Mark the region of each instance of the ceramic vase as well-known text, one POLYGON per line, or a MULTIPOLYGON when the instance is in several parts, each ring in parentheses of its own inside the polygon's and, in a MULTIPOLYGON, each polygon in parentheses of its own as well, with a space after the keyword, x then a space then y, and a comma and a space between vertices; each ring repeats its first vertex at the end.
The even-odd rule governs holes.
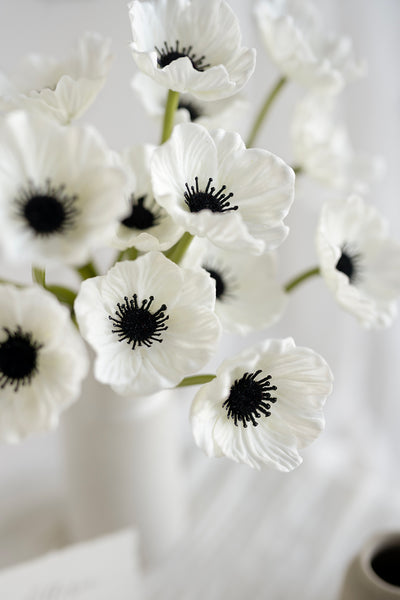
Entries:
POLYGON ((182 536, 186 522, 186 497, 185 480, 182 461, 182 437, 179 400, 181 390, 167 390, 147 397, 127 398, 114 394, 108 386, 100 385, 91 375, 84 385, 81 399, 65 413, 61 427, 61 438, 65 472, 67 523, 71 541, 80 541, 121 529, 132 527, 138 531, 143 561, 151 564, 162 558, 182 536))
POLYGON ((400 531, 398 532, 385 532, 376 534, 368 540, 351 562, 346 572, 339 600, 387 600, 400 599, 400 531))

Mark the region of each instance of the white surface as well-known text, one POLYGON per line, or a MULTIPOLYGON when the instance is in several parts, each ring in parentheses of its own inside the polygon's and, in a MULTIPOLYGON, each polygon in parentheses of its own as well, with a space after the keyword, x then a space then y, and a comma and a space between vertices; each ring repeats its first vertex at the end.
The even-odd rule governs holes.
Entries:
MULTIPOLYGON (((400 414, 398 368, 400 341, 400 321, 388 332, 365 333, 352 318, 339 310, 320 280, 314 280, 295 293, 285 319, 268 334, 281 336, 292 335, 298 344, 313 347, 327 359, 335 375, 335 390, 326 407, 327 431, 306 453, 304 465, 288 476, 267 471, 259 473, 223 460, 209 461, 193 445, 186 425, 188 406, 182 407, 182 423, 187 449, 187 478, 192 515, 189 533, 164 562, 146 574, 146 587, 149 600, 231 599, 334 600, 345 563, 370 533, 382 528, 400 528, 400 480, 398 467, 400 414)), ((125 0, 1 0, 0 65, 8 70, 29 50, 47 51, 57 48, 57 55, 62 55, 81 32, 88 28, 113 37, 116 58, 108 83, 85 119, 98 125, 109 143, 118 148, 139 141, 157 141, 158 129, 149 122, 129 88, 129 81, 135 70, 129 51, 130 32, 125 0)), ((400 83, 398 75, 400 4, 397 0, 335 2, 326 0, 320 3, 338 30, 352 34, 359 55, 367 58, 370 66, 368 79, 352 85, 344 99, 355 148, 384 155, 389 166, 385 180, 375 187, 370 197, 390 219, 393 234, 400 238, 399 201, 400 165, 400 83)), ((13 564, 65 543, 64 484, 56 434, 31 439, 19 447, 0 447, 0 565, 13 564)), ((319 198, 302 194, 290 215, 291 233, 280 254, 284 280, 316 262, 313 241, 319 198)), ((287 116, 300 90, 291 87, 284 93, 258 143, 290 160, 288 151, 287 116)), ((246 90, 258 103, 277 74, 256 39, 259 55, 256 75, 246 90)), ((254 46, 255 34, 250 17, 250 2, 231 0, 231 5, 243 20, 245 44, 254 46)), ((15 274, 15 269, 3 264, 1 272, 15 274)), ((250 343, 234 341, 237 346, 250 343)))
POLYGON ((131 530, 117 533, 78 545, 70 546, 62 550, 53 552, 24 564, 0 571, 0 597, 15 600, 40 600, 52 598, 62 598, 66 600, 108 600, 112 597, 116 597, 120 600, 142 600, 142 578, 139 568, 137 535, 131 530), (118 555, 118 561, 113 560, 118 555))
MULTIPOLYGON (((186 456, 187 482, 189 494, 190 524, 187 533, 167 557, 145 573, 145 597, 149 600, 228 600, 259 599, 288 600, 295 597, 301 600, 335 600, 345 566, 352 555, 369 535, 377 530, 398 528, 399 518, 400 492, 372 465, 367 465, 361 448, 359 456, 349 456, 345 445, 329 443, 325 437, 308 451, 304 464, 290 475, 266 471, 260 473, 224 460, 209 460, 190 444, 186 456)), ((0 530, 0 567, 39 555, 66 542, 62 478, 58 463, 45 465, 38 443, 28 459, 33 473, 21 480, 21 473, 9 474, 6 496, 2 495, 0 530)), ((47 450, 57 451, 56 438, 52 437, 47 450)))

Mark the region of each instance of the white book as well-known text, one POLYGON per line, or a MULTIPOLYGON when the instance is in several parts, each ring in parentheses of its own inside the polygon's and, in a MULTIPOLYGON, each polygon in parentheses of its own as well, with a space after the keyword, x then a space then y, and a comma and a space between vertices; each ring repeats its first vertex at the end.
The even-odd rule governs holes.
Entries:
POLYGON ((125 600, 143 600, 141 574, 139 566, 137 534, 133 531, 124 531, 52 552, 29 562, 0 571, 0 598, 6 600, 108 600, 112 599, 125 600))

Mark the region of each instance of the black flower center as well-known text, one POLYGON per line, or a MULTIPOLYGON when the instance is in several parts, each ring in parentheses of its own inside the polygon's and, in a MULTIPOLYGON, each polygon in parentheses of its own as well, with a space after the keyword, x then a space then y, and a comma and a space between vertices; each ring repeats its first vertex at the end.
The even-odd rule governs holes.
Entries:
POLYGON ((38 236, 47 236, 58 233, 62 233, 74 226, 79 213, 76 207, 77 195, 67 195, 65 183, 58 186, 52 184, 50 179, 47 179, 43 187, 38 186, 29 180, 27 188, 21 190, 20 194, 16 201, 19 216, 23 218, 26 223, 33 232, 38 236))
POLYGON ((206 268, 207 271, 211 277, 215 280, 216 288, 216 298, 219 299, 223 296, 226 288, 224 281, 220 273, 219 273, 215 270, 210 268, 206 268))
POLYGON ((360 265, 361 257, 360 253, 352 252, 348 246, 344 245, 342 249, 341 255, 338 261, 335 266, 337 270, 345 274, 349 279, 350 283, 354 283, 359 277, 360 273, 360 265))
POLYGON ((198 71, 204 71, 205 69, 210 67, 210 64, 204 64, 205 56, 203 55, 199 57, 194 53, 192 51, 192 46, 184 46, 180 49, 180 43, 177 39, 174 47, 165 41, 161 49, 154 47, 158 55, 157 62, 160 69, 165 67, 175 60, 184 57, 189 57, 194 69, 198 71))
POLYGON ((217 259, 214 255, 206 258, 205 262, 202 264, 202 268, 214 279, 216 290, 216 299, 222 302, 227 303, 235 299, 239 286, 238 281, 230 266, 217 259))
POLYGON ((187 101, 180 99, 178 105, 178 109, 185 109, 188 111, 190 118, 191 122, 195 121, 202 116, 203 116, 203 112, 201 108, 190 101, 187 101))
POLYGON ((163 341, 161 337, 161 332, 167 330, 168 326, 165 323, 170 317, 163 312, 168 308, 163 303, 158 310, 154 312, 149 312, 154 299, 152 295, 148 299, 144 299, 139 306, 136 293, 132 298, 124 297, 124 304, 117 303, 118 310, 115 311, 115 317, 109 316, 109 318, 113 323, 112 333, 116 333, 120 341, 126 341, 129 345, 132 344, 133 351, 138 346, 143 346, 150 347, 155 340, 160 343, 163 341))
POLYGON ((266 417, 270 416, 271 403, 276 403, 277 397, 272 397, 270 392, 277 390, 276 386, 270 384, 271 374, 259 380, 255 380, 261 372, 260 369, 253 373, 246 373, 231 386, 229 397, 225 400, 222 406, 227 410, 227 417, 233 419, 236 426, 238 426, 238 421, 242 422, 245 429, 249 421, 254 426, 258 426, 257 420, 263 415, 266 417))
POLYGON ((186 190, 184 193, 185 202, 191 212, 199 212, 206 209, 210 210, 213 212, 225 212, 238 210, 238 206, 231 206, 228 200, 233 197, 233 193, 226 194, 222 193, 226 190, 226 186, 224 184, 216 193, 215 187, 211 187, 213 179, 209 178, 207 185, 204 191, 200 190, 199 187, 198 177, 195 177, 195 188, 193 185, 189 187, 188 183, 185 183, 186 190))
POLYGON ((32 378, 38 371, 37 366, 38 352, 43 346, 32 339, 32 334, 24 332, 23 332, 19 325, 14 332, 4 327, 3 330, 7 334, 7 338, 0 344, 0 388, 3 389, 8 385, 14 386, 14 390, 16 393, 21 385, 30 384, 32 378))
POLYGON ((152 205, 145 206, 146 199, 145 195, 136 199, 132 193, 130 200, 131 200, 131 213, 120 222, 126 227, 133 229, 145 230, 159 223, 161 215, 160 209, 156 207, 155 203, 152 205))

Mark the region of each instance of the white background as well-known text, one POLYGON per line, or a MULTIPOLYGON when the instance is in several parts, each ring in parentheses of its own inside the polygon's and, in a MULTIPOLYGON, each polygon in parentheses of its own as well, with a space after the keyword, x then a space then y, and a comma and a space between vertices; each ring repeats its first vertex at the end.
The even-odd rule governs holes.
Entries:
MULTIPOLYGON (((340 311, 321 280, 315 279, 296 291, 283 321, 266 335, 293 336, 298 344, 312 347, 327 359, 335 375, 335 390, 326 407, 327 431, 305 454, 305 464, 289 477, 267 472, 259 474, 226 462, 205 460, 188 439, 190 459, 196 469, 188 481, 197 499, 193 512, 198 517, 193 532, 167 563, 148 575, 149 596, 177 598, 228 598, 263 597, 306 600, 323 597, 333 599, 345 562, 369 532, 384 526, 400 528, 400 504, 396 504, 400 481, 398 470, 400 414, 400 385, 398 379, 400 332, 398 321, 388 332, 364 332, 352 317, 340 311), (286 574, 289 569, 293 576, 289 582, 286 574)), ((63 56, 83 31, 90 29, 112 38, 115 58, 108 82, 84 120, 95 123, 111 146, 117 149, 142 141, 158 142, 159 127, 148 119, 129 86, 136 69, 129 50, 130 28, 125 0, 0 0, 0 68, 9 73, 23 55, 32 50, 63 56)), ((343 97, 343 108, 355 148, 384 156, 388 167, 384 180, 375 185, 368 198, 389 218, 393 236, 400 240, 399 198, 400 180, 400 120, 399 43, 400 7, 398 0, 349 0, 339 2, 324 0, 319 2, 329 28, 352 35, 358 57, 368 59, 369 77, 350 85, 343 97)), ((19 561, 61 543, 63 479, 56 434, 35 437, 18 447, 0 447, 0 566, 19 561)), ((282 281, 315 263, 314 230, 323 193, 299 181, 299 193, 289 220, 291 232, 281 251, 282 281)), ((242 22, 244 44, 258 47, 257 71, 245 91, 257 107, 270 85, 276 80, 277 72, 264 51, 251 18, 251 2, 229 0, 242 22)), ((291 161, 288 130, 291 108, 303 92, 293 84, 284 91, 257 143, 291 161)), ((2 274, 9 274, 11 266, 1 263, 2 274)), ((245 134, 249 127, 247 122, 239 130, 245 134)), ((184 428, 188 406, 184 406, 184 428)))

